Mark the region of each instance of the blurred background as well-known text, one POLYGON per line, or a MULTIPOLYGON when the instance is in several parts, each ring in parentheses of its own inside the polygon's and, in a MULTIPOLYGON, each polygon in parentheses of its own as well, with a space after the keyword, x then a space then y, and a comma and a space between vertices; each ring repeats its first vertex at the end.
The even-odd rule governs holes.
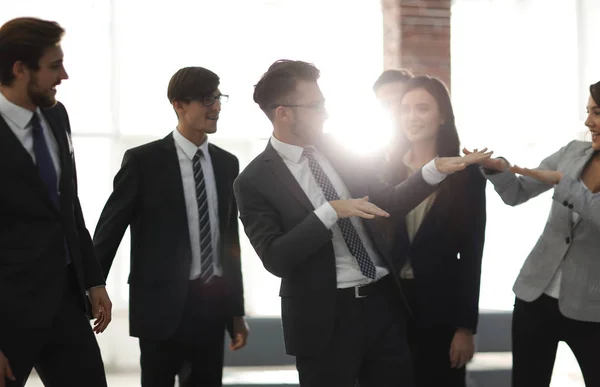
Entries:
MULTIPOLYGON (((68 31, 63 42, 66 68, 71 78, 59 87, 58 97, 67 107, 71 118, 82 205, 91 234, 112 187, 112 181, 126 149, 163 137, 174 129, 177 121, 165 94, 171 74, 183 66, 204 66, 221 76, 220 90, 231 97, 222 110, 218 133, 209 140, 237 155, 242 168, 263 149, 270 134, 270 123, 252 100, 253 86, 272 62, 282 58, 312 61, 322 71, 321 84, 330 117, 325 130, 337 136, 345 146, 375 152, 389 140, 390 129, 371 92, 372 83, 385 68, 404 67, 441 78, 450 87, 462 144, 469 148, 488 147, 517 164, 531 167, 572 139, 583 139, 587 129, 583 125, 589 84, 600 80, 600 51, 595 40, 600 12, 600 2, 593 0, 182 0, 143 2, 126 0, 9 0, 3 2, 0 23, 21 15, 57 20, 68 31)), ((481 287, 482 328, 478 336, 479 353, 470 367, 473 386, 507 385, 510 368, 510 313, 514 298, 511 287, 524 260, 542 230, 551 201, 549 194, 515 209, 505 206, 488 184, 488 221, 481 287)), ((279 280, 264 269, 245 236, 241 237, 247 313, 252 331, 250 346, 235 356, 228 354, 228 366, 224 380, 226 385, 292 385, 297 382, 292 359, 284 355, 281 343, 279 280)), ((139 352, 137 340, 128 336, 128 306, 129 238, 125 237, 107 284, 114 304, 113 321, 109 329, 98 337, 107 369, 111 374, 111 386, 139 385, 139 352)), ((552 386, 583 386, 578 366, 567 346, 560 344, 552 386)), ((40 385, 35 378, 28 385, 40 385)))

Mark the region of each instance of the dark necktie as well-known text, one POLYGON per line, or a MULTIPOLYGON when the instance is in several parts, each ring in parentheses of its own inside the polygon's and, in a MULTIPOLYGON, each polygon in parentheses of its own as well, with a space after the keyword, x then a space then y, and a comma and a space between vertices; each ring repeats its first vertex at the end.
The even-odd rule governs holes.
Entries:
POLYGON ((196 187, 196 193, 198 208, 198 214, 200 233, 201 272, 200 279, 204 282, 208 282, 214 273, 213 262, 213 256, 212 237, 210 223, 209 209, 204 176, 201 164, 201 158, 204 157, 202 150, 199 148, 193 159, 193 169, 196 187))
MULTIPOLYGON (((38 114, 35 112, 31 120, 33 140, 33 147, 37 166, 41 179, 45 185, 52 201, 59 209, 58 177, 43 130, 38 114)), ((67 266, 71 261, 70 253, 66 237, 65 236, 64 244, 65 246, 66 262, 67 266)))
MULTIPOLYGON (((343 238, 351 253, 355 258, 363 275, 374 280, 376 276, 376 268, 369 256, 356 230, 348 218, 338 219, 337 224, 339 225, 343 238)), ((340 200, 339 196, 333 185, 314 156, 314 150, 311 148, 305 148, 303 154, 309 161, 309 166, 314 177, 324 194, 327 201, 331 201, 340 200)))
POLYGON ((35 112, 31 120, 33 139, 33 145, 37 166, 40 176, 46 187, 51 200, 58 206, 58 179, 54 164, 50 154, 49 148, 43 132, 39 117, 35 112))

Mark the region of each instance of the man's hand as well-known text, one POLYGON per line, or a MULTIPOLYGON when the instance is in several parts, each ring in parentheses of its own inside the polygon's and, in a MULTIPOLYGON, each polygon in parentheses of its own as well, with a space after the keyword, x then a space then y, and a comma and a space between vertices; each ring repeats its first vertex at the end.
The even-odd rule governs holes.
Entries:
POLYGON ((249 334, 249 328, 243 317, 233 317, 233 337, 228 348, 232 351, 236 351, 244 347, 247 343, 248 338, 249 334))
POLYGON ((471 152, 462 157, 439 157, 435 159, 435 165, 438 171, 447 175, 451 174, 458 171, 463 170, 467 166, 471 164, 479 164, 486 160, 490 158, 493 153, 492 151, 488 152, 486 148, 482 149, 484 150, 471 152))
POLYGON ((460 328, 456 331, 451 343, 450 352, 451 368, 461 368, 467 364, 471 360, 474 355, 474 336, 470 330, 460 328))
POLYGON ((17 380, 16 379, 10 367, 8 359, 5 357, 2 351, 0 351, 0 387, 5 387, 6 383, 6 379, 7 379, 14 382, 17 380))
POLYGON ((367 219, 373 219, 377 216, 384 217, 388 217, 391 215, 370 202, 368 196, 358 199, 338 200, 329 202, 336 212, 339 219, 357 216, 367 219))
POLYGON ((97 334, 101 333, 104 331, 111 321, 112 308, 112 304, 104 286, 88 289, 88 296, 91 303, 93 315, 95 319, 93 331, 97 334))
POLYGON ((543 170, 539 170, 523 168, 517 166, 513 166, 508 169, 514 173, 533 178, 547 184, 551 184, 554 185, 560 183, 563 176, 563 173, 559 171, 543 170))
MULTIPOLYGON (((477 163, 485 168, 501 172, 506 171, 510 166, 506 160, 502 158, 487 158, 477 163)), ((464 148, 463 153, 468 156, 477 152, 477 148, 472 151, 464 148)))

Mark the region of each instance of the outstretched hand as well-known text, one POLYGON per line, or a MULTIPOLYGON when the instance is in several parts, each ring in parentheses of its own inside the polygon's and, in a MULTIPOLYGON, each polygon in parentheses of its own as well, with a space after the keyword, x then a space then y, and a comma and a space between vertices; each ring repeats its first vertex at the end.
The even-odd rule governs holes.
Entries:
POLYGON ((513 166, 508 169, 514 173, 533 178, 544 183, 554 185, 560 183, 563 176, 563 173, 559 171, 546 170, 532 169, 524 168, 516 166, 513 166))
MULTIPOLYGON (((508 169, 510 165, 509 165, 505 159, 501 158, 490 158, 492 157, 476 162, 480 165, 485 168, 502 172, 508 169)), ((466 156, 474 155, 479 150, 475 149, 471 151, 465 148, 464 147, 463 152, 466 156)))
POLYGON ((438 171, 448 175, 461 170, 472 164, 480 164, 486 160, 490 159, 490 158, 493 153, 492 151, 487 152, 487 148, 485 148, 480 151, 476 150, 468 153, 465 152, 465 156, 449 157, 439 157, 435 159, 435 165, 438 171))
POLYGON ((388 217, 391 215, 388 213, 369 201, 369 197, 365 195, 365 197, 358 199, 337 200, 329 202, 336 212, 339 219, 348 218, 354 216, 358 216, 367 219, 373 219, 377 216, 382 217, 388 217))

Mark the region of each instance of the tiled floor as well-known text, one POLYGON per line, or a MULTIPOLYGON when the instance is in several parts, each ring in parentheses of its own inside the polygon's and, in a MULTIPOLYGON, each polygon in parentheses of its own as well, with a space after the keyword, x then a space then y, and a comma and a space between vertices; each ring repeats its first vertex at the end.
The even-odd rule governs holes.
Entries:
MULTIPOLYGON (((224 386, 234 386, 238 384, 252 385, 287 384, 295 384, 299 380, 294 366, 288 367, 244 367, 226 368, 224 373, 223 382, 224 386)), ((577 363, 572 353, 564 343, 560 343, 551 387, 584 387, 583 380, 577 363)), ((494 366, 501 368, 510 367, 510 354, 479 354, 470 366, 471 369, 488 369, 494 366)), ((132 387, 140 385, 139 372, 129 373, 109 373, 108 378, 108 386, 113 387, 132 387)), ((43 383, 33 374, 26 387, 43 387, 43 383)))

